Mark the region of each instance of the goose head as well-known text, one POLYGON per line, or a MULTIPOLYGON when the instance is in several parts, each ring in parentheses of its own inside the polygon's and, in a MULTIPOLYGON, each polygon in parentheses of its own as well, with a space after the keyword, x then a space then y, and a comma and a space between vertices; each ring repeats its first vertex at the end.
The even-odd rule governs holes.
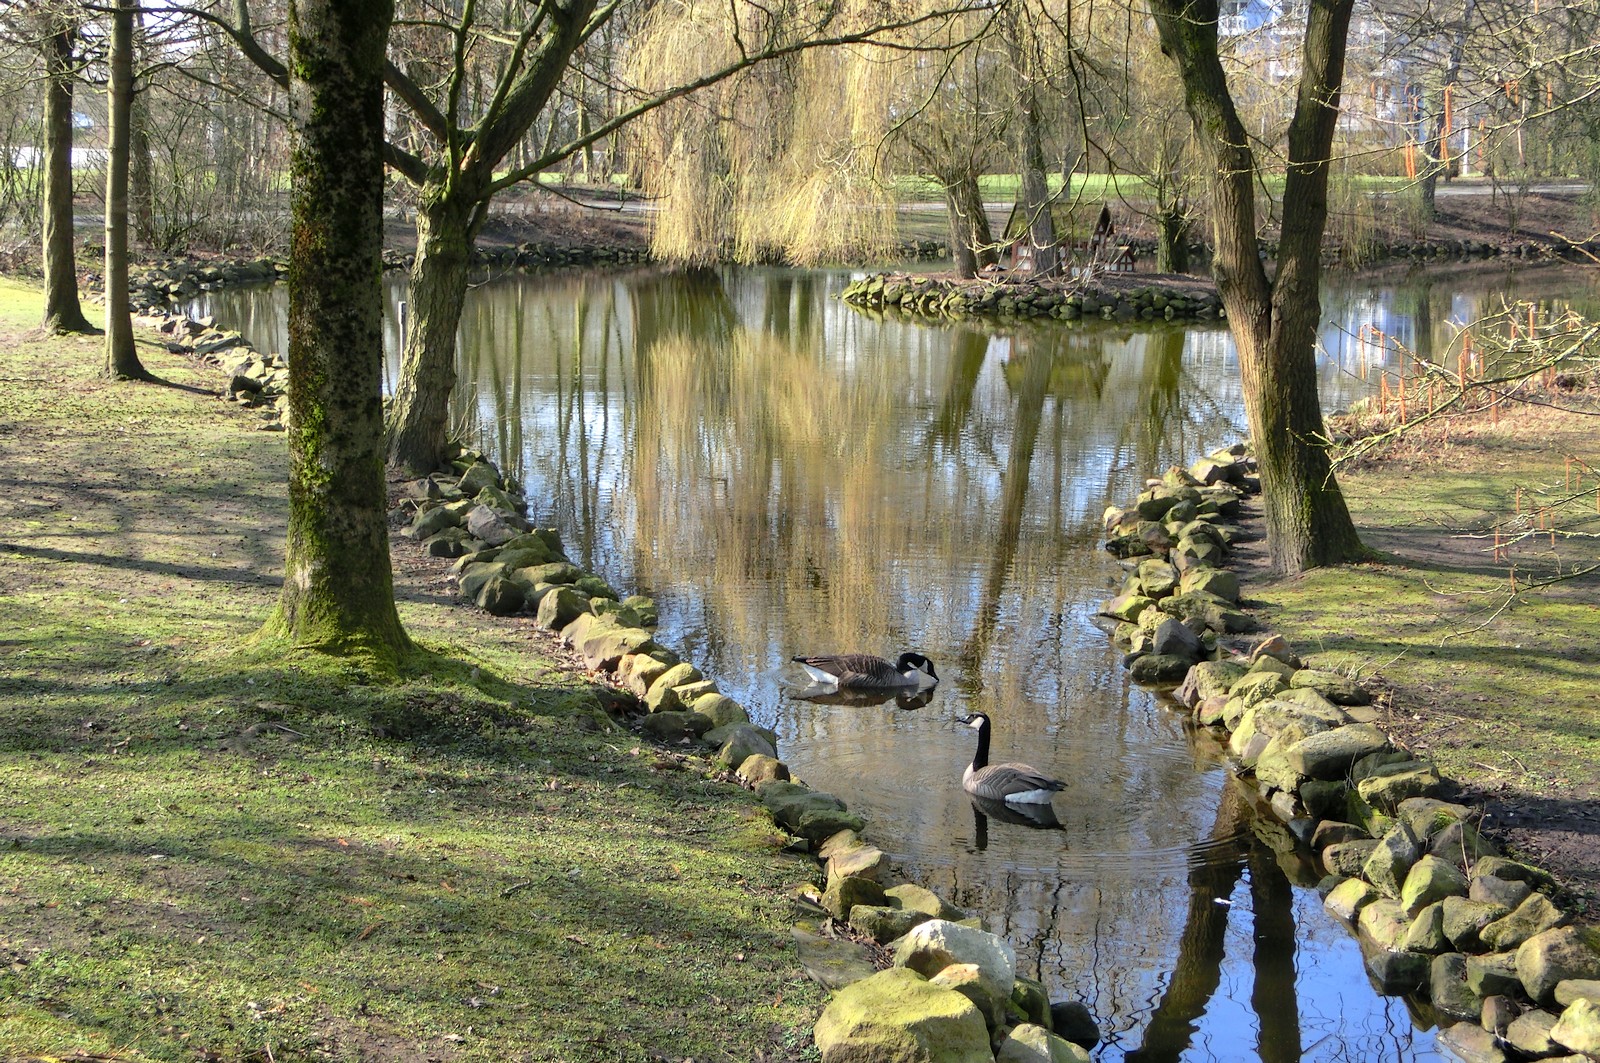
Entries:
POLYGON ((932 661, 922 654, 913 652, 905 652, 900 655, 896 664, 896 670, 902 674, 910 677, 918 673, 935 683, 939 681, 932 661))

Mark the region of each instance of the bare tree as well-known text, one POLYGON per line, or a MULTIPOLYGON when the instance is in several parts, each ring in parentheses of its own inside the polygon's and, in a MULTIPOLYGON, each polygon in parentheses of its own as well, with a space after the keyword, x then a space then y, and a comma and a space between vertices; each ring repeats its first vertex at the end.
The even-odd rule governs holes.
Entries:
POLYGON ((74 3, 42 0, 36 6, 20 9, 25 16, 32 14, 32 29, 44 56, 45 80, 44 207, 42 211, 42 241, 46 304, 42 327, 49 331, 88 333, 96 331, 83 314, 79 297, 74 245, 73 124, 72 104, 74 88, 79 72, 78 53, 80 11, 74 3))
POLYGON ((1330 466, 1317 387, 1314 346, 1320 311, 1321 242, 1327 218, 1329 158, 1337 121, 1352 0, 1320 0, 1309 7, 1302 36, 1298 90, 1288 132, 1283 215, 1276 277, 1269 280, 1258 243, 1253 185, 1259 176, 1257 161, 1219 57, 1218 0, 1150 0, 1163 51, 1174 64, 1183 83, 1185 105, 1207 161, 1215 255, 1213 270, 1239 355, 1247 413, 1261 471, 1269 555, 1275 568, 1290 573, 1356 558, 1363 549, 1330 466))

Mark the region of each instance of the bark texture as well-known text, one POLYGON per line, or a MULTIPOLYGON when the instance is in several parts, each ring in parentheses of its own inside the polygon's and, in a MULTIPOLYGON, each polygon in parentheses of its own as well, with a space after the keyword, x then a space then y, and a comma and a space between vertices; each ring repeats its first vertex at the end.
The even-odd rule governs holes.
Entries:
POLYGON ((997 253, 975 173, 964 170, 960 172, 938 175, 943 184, 951 241, 951 250, 958 275, 965 278, 975 277, 979 269, 997 262, 997 253))
POLYGON ((43 42, 46 71, 45 102, 45 202, 42 214, 42 246, 46 301, 43 328, 57 332, 94 332, 82 310, 78 291, 74 247, 74 214, 72 102, 76 65, 77 27, 67 22, 58 22, 43 42))
POLYGON ((365 652, 390 660, 409 646, 394 605, 385 508, 381 392, 381 215, 383 180, 382 75, 394 0, 298 0, 290 7, 291 255, 289 278, 290 513, 283 592, 265 631, 308 647, 336 653, 365 652))
POLYGON ((105 283, 107 375, 114 379, 151 379, 137 355, 132 328, 129 301, 128 205, 130 128, 132 86, 133 10, 130 0, 118 0, 111 14, 108 106, 109 124, 105 226, 105 283))
POLYGON ((1290 573, 1353 559, 1363 550, 1321 441, 1324 434, 1315 370, 1314 343, 1320 316, 1320 248, 1326 222, 1329 158, 1338 110, 1352 0, 1320 0, 1309 7, 1301 60, 1302 74, 1288 136, 1288 157, 1277 277, 1270 283, 1257 245, 1253 187, 1257 166, 1218 57, 1217 0, 1152 0, 1163 52, 1174 62, 1184 87, 1185 103, 1208 161, 1215 245, 1214 274, 1238 350, 1246 409, 1260 467, 1270 560, 1277 570, 1290 573))

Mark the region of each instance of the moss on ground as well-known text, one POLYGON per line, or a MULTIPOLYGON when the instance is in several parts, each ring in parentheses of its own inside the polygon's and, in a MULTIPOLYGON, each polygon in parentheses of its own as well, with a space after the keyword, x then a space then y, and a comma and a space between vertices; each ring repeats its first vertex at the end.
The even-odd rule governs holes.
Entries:
POLYGON ((0 279, 0 645, 0 1058, 89 1053, 110 1059, 797 1059, 812 1056, 808 1030, 823 995, 802 977, 787 944, 788 888, 814 874, 809 864, 778 851, 784 840, 746 794, 715 777, 708 763, 642 746, 631 734, 595 728, 596 698, 531 626, 455 607, 431 564, 400 579, 401 616, 420 647, 396 676, 376 680, 352 664, 255 640, 281 580, 286 456, 281 435, 257 431, 255 415, 200 392, 222 382, 142 335, 140 357, 170 388, 101 380, 100 340, 27 336, 43 308, 37 291, 0 279))
POLYGON ((1592 395, 1564 398, 1565 410, 1527 405, 1499 419, 1461 418, 1417 433, 1379 458, 1338 474, 1363 538, 1385 561, 1315 571, 1251 588, 1265 621, 1321 664, 1376 677, 1387 690, 1384 724, 1476 793, 1522 813, 1523 823, 1494 823, 1566 875, 1569 884, 1592 900, 1600 869, 1592 821, 1600 789, 1600 647, 1594 638, 1600 603, 1600 565, 1600 478, 1568 462, 1600 470, 1600 434, 1592 395), (1540 818, 1559 835, 1540 838, 1540 818))

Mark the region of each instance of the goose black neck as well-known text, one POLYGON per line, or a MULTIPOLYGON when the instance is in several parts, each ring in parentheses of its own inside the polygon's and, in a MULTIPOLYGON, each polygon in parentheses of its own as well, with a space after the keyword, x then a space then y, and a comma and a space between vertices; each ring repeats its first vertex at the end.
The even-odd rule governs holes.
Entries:
POLYGON ((971 766, 973 771, 982 770, 987 764, 990 745, 990 721, 985 718, 977 728, 978 739, 977 746, 971 766))

